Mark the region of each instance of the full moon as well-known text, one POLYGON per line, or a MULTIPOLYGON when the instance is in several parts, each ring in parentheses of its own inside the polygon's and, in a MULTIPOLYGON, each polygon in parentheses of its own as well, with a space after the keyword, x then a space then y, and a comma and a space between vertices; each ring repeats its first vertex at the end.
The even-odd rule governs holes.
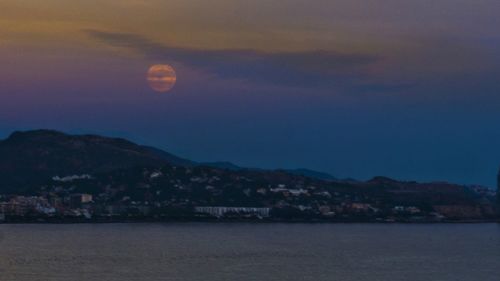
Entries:
POLYGON ((162 64, 158 64, 150 67, 147 73, 147 80, 150 86, 154 91, 159 92, 167 92, 173 88, 177 80, 175 71, 170 65, 162 64))

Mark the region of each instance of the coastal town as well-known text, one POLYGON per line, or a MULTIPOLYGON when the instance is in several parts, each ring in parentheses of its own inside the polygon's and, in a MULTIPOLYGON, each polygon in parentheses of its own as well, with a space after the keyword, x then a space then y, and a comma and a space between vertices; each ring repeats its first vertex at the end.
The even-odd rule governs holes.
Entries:
POLYGON ((330 182, 294 175, 281 171, 268 172, 244 171, 237 172, 207 167, 187 167, 166 166, 159 168, 138 168, 97 175, 84 174, 80 175, 54 176, 45 183, 30 189, 21 194, 0 194, 0 222, 108 222, 131 221, 191 221, 195 220, 228 221, 299 221, 322 222, 442 222, 465 221, 492 221, 497 219, 496 192, 488 188, 477 186, 461 186, 444 183, 421 184, 413 182, 401 182, 381 177, 365 182, 330 182))
POLYGON ((0 142, 0 202, 0 223, 47 222, 115 222, 138 221, 242 221, 327 222, 459 222, 498 221, 499 202, 496 190, 478 185, 463 185, 444 182, 429 182, 403 181, 380 176, 364 181, 349 179, 338 179, 330 175, 309 170, 272 170, 244 168, 226 162, 200 163, 185 159, 155 148, 142 146, 123 139, 105 137, 94 135, 72 135, 50 130, 15 132, 8 138, 0 142))

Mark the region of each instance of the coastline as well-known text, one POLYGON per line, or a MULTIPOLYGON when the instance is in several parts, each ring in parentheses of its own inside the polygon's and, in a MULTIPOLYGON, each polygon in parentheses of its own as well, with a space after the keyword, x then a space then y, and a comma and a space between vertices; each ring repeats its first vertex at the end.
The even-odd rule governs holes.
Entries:
POLYGON ((335 224, 417 224, 478 224, 500 224, 500 219, 477 219, 447 220, 436 221, 428 220, 417 221, 399 220, 394 221, 378 220, 314 220, 292 219, 217 219, 212 219, 111 219, 107 220, 99 219, 68 219, 46 220, 16 220, 0 222, 0 225, 39 224, 52 224, 54 225, 67 224, 134 224, 151 223, 155 224, 172 223, 197 223, 220 224, 224 223, 235 224, 241 223, 256 224, 335 224))

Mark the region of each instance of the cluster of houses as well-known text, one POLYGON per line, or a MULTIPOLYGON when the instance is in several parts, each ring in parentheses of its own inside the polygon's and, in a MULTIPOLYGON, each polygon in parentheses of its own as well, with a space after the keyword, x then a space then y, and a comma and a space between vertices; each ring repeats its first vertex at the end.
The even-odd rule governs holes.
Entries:
MULTIPOLYGON (((357 188, 333 188, 326 183, 293 178, 287 182, 256 180, 243 175, 185 168, 170 167, 164 169, 138 170, 136 174, 128 174, 122 179, 120 175, 107 176, 98 180, 90 175, 54 176, 51 184, 42 186, 34 196, 0 195, 0 221, 25 220, 36 221, 66 219, 91 220, 102 219, 151 219, 174 218, 195 219, 218 218, 289 220, 390 221, 440 221, 449 218, 463 219, 461 218, 481 219, 486 213, 494 214, 494 208, 486 200, 484 204, 462 205, 437 204, 425 209, 417 204, 400 204, 384 200, 386 194, 379 193, 374 195, 357 191, 351 192, 357 188), (93 192, 80 192, 89 186, 93 192)), ((490 190, 477 187, 471 190, 484 198, 491 198, 490 190)))

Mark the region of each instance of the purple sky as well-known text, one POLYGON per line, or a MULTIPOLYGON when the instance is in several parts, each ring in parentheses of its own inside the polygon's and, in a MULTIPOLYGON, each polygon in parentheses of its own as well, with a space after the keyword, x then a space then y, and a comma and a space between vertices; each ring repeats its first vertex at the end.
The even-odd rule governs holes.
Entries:
POLYGON ((328 172, 338 177, 365 179, 378 175, 418 181, 444 180, 460 183, 474 183, 494 186, 497 170, 500 164, 500 63, 499 0, 409 0, 347 1, 319 0, 312 3, 306 0, 269 1, 217 0, 211 1, 179 0, 170 1, 106 0, 97 5, 88 1, 36 0, 7 0, 0 3, 0 137, 6 137, 14 130, 49 128, 74 133, 93 133, 125 137, 143 144, 153 145, 184 157, 200 161, 228 160, 243 166, 270 168, 308 168, 328 172), (146 80, 146 73, 151 64, 171 64, 177 72, 177 83, 171 91, 159 94, 151 90, 146 80))

